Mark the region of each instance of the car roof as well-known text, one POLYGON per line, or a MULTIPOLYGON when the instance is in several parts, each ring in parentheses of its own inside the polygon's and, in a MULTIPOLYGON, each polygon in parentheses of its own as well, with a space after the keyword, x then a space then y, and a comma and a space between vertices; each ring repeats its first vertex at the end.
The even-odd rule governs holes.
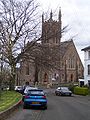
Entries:
POLYGON ((21 87, 23 86, 15 86, 15 88, 21 87))
POLYGON ((27 93, 30 92, 40 92, 38 93, 43 92, 43 93, 45 92, 41 89, 31 89, 27 91, 27 93))
POLYGON ((56 89, 67 88, 69 88, 65 86, 61 86, 56 89))
POLYGON ((24 91, 24 93, 26 93, 31 90, 38 90, 38 88, 37 87, 33 87, 27 86, 24 91))
POLYGON ((31 89, 28 91, 44 91, 41 89, 31 89))
POLYGON ((38 89, 37 87, 32 87, 28 86, 24 89, 27 90, 38 89))

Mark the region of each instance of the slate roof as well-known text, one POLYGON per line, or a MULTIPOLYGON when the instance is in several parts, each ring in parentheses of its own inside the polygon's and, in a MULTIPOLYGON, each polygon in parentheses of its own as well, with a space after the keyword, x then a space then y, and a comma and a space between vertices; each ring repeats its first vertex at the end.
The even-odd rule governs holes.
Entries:
MULTIPOLYGON (((66 53, 66 52, 73 43, 74 45, 73 40, 67 40, 69 41, 59 42, 61 43, 54 48, 57 49, 58 47, 59 51, 56 52, 61 52, 59 53, 61 56, 62 58, 66 53)), ((47 47, 48 47, 48 44, 42 44, 36 43, 36 45, 34 45, 39 47, 42 46, 43 48, 43 45, 47 47)))
POLYGON ((61 42, 60 45, 60 51, 62 55, 63 57, 64 55, 68 49, 68 47, 74 42, 71 40, 69 41, 61 42))
POLYGON ((84 51, 90 50, 90 46, 86 47, 81 50, 84 51))

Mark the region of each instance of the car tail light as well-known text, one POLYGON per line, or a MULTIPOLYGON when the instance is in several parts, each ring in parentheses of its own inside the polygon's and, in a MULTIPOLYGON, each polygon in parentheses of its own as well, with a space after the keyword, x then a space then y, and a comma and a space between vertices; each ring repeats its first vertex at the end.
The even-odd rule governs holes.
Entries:
POLYGON ((25 98, 29 98, 31 96, 25 96, 25 98))
POLYGON ((46 99, 46 96, 41 97, 45 99, 46 99))

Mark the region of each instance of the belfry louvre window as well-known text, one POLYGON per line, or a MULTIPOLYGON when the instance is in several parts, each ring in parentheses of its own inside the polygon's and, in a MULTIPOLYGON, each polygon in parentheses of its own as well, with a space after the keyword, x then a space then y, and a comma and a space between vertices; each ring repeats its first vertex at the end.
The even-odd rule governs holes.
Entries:
POLYGON ((88 65, 88 75, 90 75, 90 65, 88 65))

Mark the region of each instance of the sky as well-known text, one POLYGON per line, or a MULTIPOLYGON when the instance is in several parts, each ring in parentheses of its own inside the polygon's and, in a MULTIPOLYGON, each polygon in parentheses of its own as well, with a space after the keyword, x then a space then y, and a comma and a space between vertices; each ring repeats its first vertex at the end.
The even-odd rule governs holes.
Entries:
POLYGON ((90 46, 90 32, 89 34, 90 30, 90 0, 36 0, 39 2, 40 6, 42 12, 47 12, 48 10, 53 12, 55 17, 56 16, 57 16, 56 21, 58 17, 58 12, 61 7, 62 19, 62 28, 67 25, 68 25, 68 29, 66 33, 63 35, 62 40, 62 41, 69 40, 71 38, 73 38, 74 43, 79 55, 82 62, 84 65, 84 52, 80 50, 88 46, 90 46))

